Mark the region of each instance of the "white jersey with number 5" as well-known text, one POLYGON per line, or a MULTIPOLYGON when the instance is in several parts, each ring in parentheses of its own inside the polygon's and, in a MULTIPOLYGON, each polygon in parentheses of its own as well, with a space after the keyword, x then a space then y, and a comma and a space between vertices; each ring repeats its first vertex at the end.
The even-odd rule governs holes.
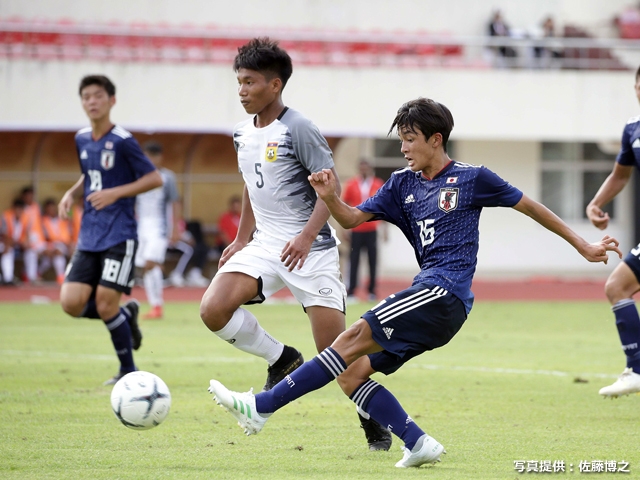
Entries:
MULTIPOLYGON (((269 247, 280 249, 290 240, 300 233, 310 218, 318 198, 307 177, 312 172, 332 168, 334 164, 331 151, 325 139, 313 123, 295 110, 286 108, 276 120, 264 128, 256 128, 252 118, 238 124, 234 129, 234 143, 238 156, 239 169, 246 184, 256 222, 256 231, 254 238, 269 247)), ((322 228, 312 246, 311 251, 333 248, 337 244, 333 230, 327 222, 322 228)))

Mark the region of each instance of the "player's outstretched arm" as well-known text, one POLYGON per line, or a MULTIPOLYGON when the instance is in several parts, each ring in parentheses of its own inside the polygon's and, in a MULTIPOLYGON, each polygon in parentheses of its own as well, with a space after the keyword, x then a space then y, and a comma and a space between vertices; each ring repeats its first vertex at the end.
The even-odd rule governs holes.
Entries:
POLYGON ((336 187, 337 182, 333 170, 325 169, 320 172, 313 172, 308 178, 310 183, 317 193, 319 197, 323 200, 332 216, 336 219, 341 226, 346 229, 351 229, 373 218, 373 214, 364 212, 355 207, 351 207, 340 198, 340 193, 336 187))
POLYGON ((586 259, 591 262, 602 262, 606 264, 608 260, 607 251, 615 251, 622 259, 622 253, 618 247, 619 243, 615 238, 605 235, 601 241, 593 243, 589 243, 577 234, 560 218, 545 206, 523 195, 522 199, 512 208, 528 216, 549 230, 555 233, 564 239, 570 244, 586 259))
POLYGON ((606 228, 610 219, 609 214, 602 211, 602 207, 612 201, 628 182, 632 174, 633 166, 624 166, 616 163, 612 172, 605 180, 594 197, 586 208, 586 212, 587 216, 594 226, 602 230, 606 228))
POLYGON ((155 170, 144 175, 133 182, 115 187, 96 191, 87 196, 87 200, 96 210, 100 210, 114 203, 121 198, 132 197, 163 185, 162 177, 158 171, 155 170))

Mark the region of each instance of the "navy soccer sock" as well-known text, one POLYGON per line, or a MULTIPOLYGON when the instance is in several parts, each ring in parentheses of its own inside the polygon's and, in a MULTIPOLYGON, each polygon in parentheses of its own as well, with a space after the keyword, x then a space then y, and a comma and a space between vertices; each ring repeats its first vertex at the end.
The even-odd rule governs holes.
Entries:
POLYGON ((128 320, 129 315, 121 306, 119 313, 112 318, 104 322, 111 335, 112 342, 121 365, 120 372, 130 372, 136 370, 133 358, 131 332, 128 320))
POLYGON ((421 436, 425 434, 415 423, 402 407, 395 397, 386 389, 381 385, 370 379, 361 385, 351 394, 350 398, 361 409, 368 413, 372 418, 385 427, 404 441, 406 448, 411 450, 421 436))
POLYGON ((336 351, 329 347, 310 361, 306 362, 267 392, 262 392, 256 395, 256 408, 258 413, 269 414, 310 392, 325 386, 339 376, 348 366, 336 351))
POLYGON ((632 299, 626 299, 618 302, 611 307, 616 319, 616 323, 623 350, 627 358, 627 367, 632 369, 636 373, 640 373, 640 318, 635 303, 632 299))

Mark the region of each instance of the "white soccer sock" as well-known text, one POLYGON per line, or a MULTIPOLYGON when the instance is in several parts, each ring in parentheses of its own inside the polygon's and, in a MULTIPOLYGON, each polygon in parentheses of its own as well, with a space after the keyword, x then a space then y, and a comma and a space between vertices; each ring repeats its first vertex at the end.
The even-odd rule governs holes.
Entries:
POLYGON ((5 282, 12 282, 14 278, 14 273, 15 251, 13 248, 9 248, 1 257, 1 265, 3 280, 5 282))
POLYGON ((259 324, 255 316, 250 312, 242 308, 238 308, 234 313, 230 320, 224 328, 214 333, 222 339, 241 350, 263 358, 272 366, 282 354, 284 348, 283 344, 268 334, 259 324))
POLYGON ((64 275, 66 267, 66 259, 64 255, 55 255, 53 258, 53 264, 56 275, 59 276, 64 275))
POLYGON ((146 295, 149 303, 152 307, 161 306, 163 305, 163 297, 162 293, 163 283, 162 272, 161 267, 157 265, 143 275, 143 281, 146 295))

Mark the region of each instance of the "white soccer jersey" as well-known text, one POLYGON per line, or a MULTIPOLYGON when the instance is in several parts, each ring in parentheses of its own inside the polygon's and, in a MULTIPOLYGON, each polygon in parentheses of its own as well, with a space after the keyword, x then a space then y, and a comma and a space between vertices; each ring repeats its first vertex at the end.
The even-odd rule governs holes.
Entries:
MULTIPOLYGON (((234 143, 238 156, 239 169, 245 181, 256 221, 255 239, 280 250, 284 244, 300 233, 308 221, 314 208, 318 197, 307 178, 310 173, 334 167, 332 153, 325 139, 314 124, 295 110, 286 108, 276 120, 264 128, 255 128, 253 117, 238 124, 234 129, 234 143)), ((322 228, 312 246, 311 251, 334 247, 336 242, 333 230, 327 222, 322 228)))
POLYGON ((138 233, 144 232, 148 233, 153 232, 159 236, 169 236, 168 222, 171 214, 169 207, 172 203, 178 200, 178 194, 174 172, 164 168, 160 168, 159 172, 163 180, 163 185, 136 196, 136 213, 138 224, 138 233))

